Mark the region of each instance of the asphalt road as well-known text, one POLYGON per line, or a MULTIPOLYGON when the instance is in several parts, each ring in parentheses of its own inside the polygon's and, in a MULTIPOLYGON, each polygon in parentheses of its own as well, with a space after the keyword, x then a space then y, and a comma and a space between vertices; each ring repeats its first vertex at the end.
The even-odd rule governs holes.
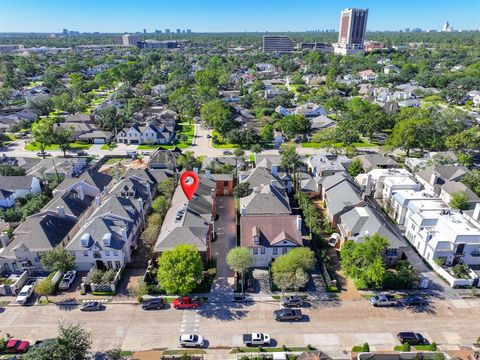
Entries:
POLYGON ((277 323, 272 318, 272 311, 279 308, 279 302, 273 301, 238 304, 226 303, 204 304, 197 310, 180 311, 172 309, 153 311, 144 311, 139 306, 130 304, 106 304, 105 309, 99 312, 83 313, 76 307, 61 308, 55 305, 22 307, 10 306, 0 310, 0 332, 32 341, 56 336, 57 324, 61 321, 79 321, 92 333, 93 350, 103 350, 120 347, 125 350, 163 348, 175 348, 178 335, 182 332, 197 332, 204 336, 210 349, 241 346, 241 334, 249 332, 268 332, 274 340, 274 345, 303 346, 310 344, 320 349, 336 352, 347 351, 353 346, 368 342, 373 350, 389 349, 398 344, 396 333, 400 331, 418 331, 431 341, 435 341, 443 349, 454 349, 460 345, 471 345, 480 334, 477 316, 480 310, 480 300, 436 300, 426 309, 414 310, 406 308, 373 308, 367 300, 335 302, 322 302, 304 308, 305 320, 297 323, 277 323))

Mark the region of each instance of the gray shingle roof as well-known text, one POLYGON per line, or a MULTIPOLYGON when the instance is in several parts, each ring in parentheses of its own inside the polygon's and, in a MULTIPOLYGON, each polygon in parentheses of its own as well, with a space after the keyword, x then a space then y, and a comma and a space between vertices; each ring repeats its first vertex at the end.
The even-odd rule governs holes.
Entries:
POLYGON ((265 185, 264 187, 258 188, 246 197, 240 199, 240 206, 242 213, 244 208, 247 215, 287 214, 291 213, 288 196, 284 190, 272 185, 265 185))
POLYGON ((18 190, 27 190, 31 189, 32 186, 33 176, 0 176, 0 189, 5 190, 16 192, 14 191, 18 190))

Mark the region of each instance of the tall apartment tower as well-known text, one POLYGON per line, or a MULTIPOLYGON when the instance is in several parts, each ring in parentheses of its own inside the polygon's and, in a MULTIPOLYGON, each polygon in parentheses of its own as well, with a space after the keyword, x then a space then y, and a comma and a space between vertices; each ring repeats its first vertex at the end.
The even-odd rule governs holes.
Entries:
POLYGON ((123 34, 124 35, 120 35, 116 36, 116 44, 122 45, 125 46, 137 46, 138 41, 139 43, 139 38, 137 35, 123 34))
POLYGON ((294 51, 294 45, 291 39, 287 36, 267 35, 263 35, 263 53, 289 53, 294 51))
POLYGON ((347 55, 363 52, 368 15, 368 9, 363 9, 349 8, 341 11, 338 43, 334 47, 336 53, 347 55))

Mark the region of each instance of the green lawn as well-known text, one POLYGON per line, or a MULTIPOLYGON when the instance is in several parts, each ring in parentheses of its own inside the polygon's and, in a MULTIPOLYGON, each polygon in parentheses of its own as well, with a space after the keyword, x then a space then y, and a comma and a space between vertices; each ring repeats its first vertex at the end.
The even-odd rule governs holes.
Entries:
POLYGON ((155 144, 150 145, 146 144, 142 144, 144 145, 139 145, 137 148, 137 150, 157 150, 160 146, 161 145, 155 144))
POLYGON ((212 136, 217 136, 218 140, 222 143, 218 144, 214 144, 212 140, 212 146, 213 148, 224 149, 233 149, 237 147, 236 145, 228 143, 226 143, 222 137, 214 130, 212 132, 212 136))
POLYGON ((200 350, 167 350, 163 351, 163 355, 185 355, 183 354, 192 355, 201 354, 205 354, 207 353, 203 350, 199 349, 200 350))
POLYGON ((244 347, 238 347, 233 349, 232 348, 231 354, 243 353, 264 353, 287 352, 299 352, 312 351, 316 349, 312 347, 277 347, 264 347, 260 348, 244 347))
POLYGON ((137 149, 144 150, 151 150, 160 148, 168 150, 172 150, 176 147, 180 149, 183 149, 191 147, 194 137, 195 130, 193 125, 186 123, 181 123, 177 125, 181 128, 177 131, 177 139, 174 144, 168 145, 140 145, 137 149), (185 141, 182 140, 182 135, 187 135, 187 140, 185 141))
POLYGON ((101 146, 101 150, 107 150, 116 148, 117 145, 114 143, 110 144, 105 144, 101 146))
MULTIPOLYGON (((320 148, 322 147, 322 143, 319 143, 310 142, 306 143, 301 143, 301 147, 304 148, 320 148)), ((359 147, 374 147, 378 145, 367 142, 354 142, 352 145, 358 148, 359 147)), ((342 145, 342 143, 334 143, 333 146, 336 147, 341 147, 342 145)))
MULTIPOLYGON (((70 149, 75 150, 87 150, 92 146, 91 144, 83 143, 70 143, 69 145, 70 149)), ((38 146, 33 143, 29 143, 25 145, 25 150, 30 151, 39 151, 39 150, 38 146)), ((54 150, 60 150, 60 149, 59 145, 55 144, 48 146, 45 151, 54 150)))

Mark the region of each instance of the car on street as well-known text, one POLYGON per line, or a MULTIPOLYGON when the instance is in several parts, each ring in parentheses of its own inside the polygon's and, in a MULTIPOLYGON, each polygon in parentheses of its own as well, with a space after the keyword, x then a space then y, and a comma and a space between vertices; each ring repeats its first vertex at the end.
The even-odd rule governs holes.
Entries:
POLYGON ((270 335, 263 333, 251 333, 247 334, 243 334, 243 343, 247 346, 262 346, 269 345, 271 341, 271 339, 270 335))
POLYGON ((226 150, 222 152, 224 153, 222 154, 227 155, 232 155, 234 154, 230 151, 226 150))
POLYGON ((277 321, 299 321, 303 319, 303 315, 300 309, 297 309, 286 308, 282 309, 276 310, 273 313, 274 319, 277 321))
POLYGON ((405 306, 422 306, 426 304, 427 303, 425 298, 422 297, 417 295, 406 296, 402 301, 402 304, 405 306))
POLYGON ((400 332, 396 335, 398 339, 402 344, 407 343, 410 345, 428 345, 429 343, 420 333, 412 332, 400 332))
POLYGON ((398 301, 395 297, 394 295, 386 294, 378 294, 376 295, 370 299, 370 303, 375 307, 389 307, 396 306, 398 305, 398 301))
POLYGON ((5 348, 5 352, 10 353, 22 353, 27 352, 30 347, 30 343, 27 341, 25 341, 17 339, 11 339, 7 341, 5 348))
POLYGON ((200 305, 200 301, 196 298, 192 298, 187 296, 183 296, 174 300, 173 305, 174 309, 195 309, 199 307, 200 305))
POLYGON ((68 289, 74 281, 77 273, 75 270, 71 270, 66 272, 62 280, 59 285, 59 289, 64 290, 68 289))
POLYGON ((179 347, 187 347, 200 348, 204 346, 204 339, 201 335, 193 334, 183 334, 179 336, 179 338, 178 343, 179 347))
POLYGON ((297 295, 292 295, 294 296, 287 296, 282 298, 281 301, 281 305, 285 307, 299 307, 303 306, 304 301, 303 298, 297 295))
POLYGON ((42 154, 42 152, 37 152, 37 153, 36 155, 40 157, 46 156, 44 157, 51 156, 51 154, 46 152, 44 153, 46 154, 42 154))
POLYGON ((212 137, 209 133, 208 135, 207 133, 206 138, 211 138, 212 137))
POLYGON ((16 303, 20 305, 24 305, 28 302, 31 297, 33 293, 34 287, 34 285, 26 285, 24 286, 23 286, 16 299, 16 303))
POLYGON ((87 301, 81 304, 80 309, 82 311, 97 311, 101 310, 102 306, 100 302, 96 301, 87 301))
POLYGON ((142 309, 146 310, 161 309, 164 307, 164 300, 161 298, 151 298, 153 299, 146 300, 142 302, 142 309))

